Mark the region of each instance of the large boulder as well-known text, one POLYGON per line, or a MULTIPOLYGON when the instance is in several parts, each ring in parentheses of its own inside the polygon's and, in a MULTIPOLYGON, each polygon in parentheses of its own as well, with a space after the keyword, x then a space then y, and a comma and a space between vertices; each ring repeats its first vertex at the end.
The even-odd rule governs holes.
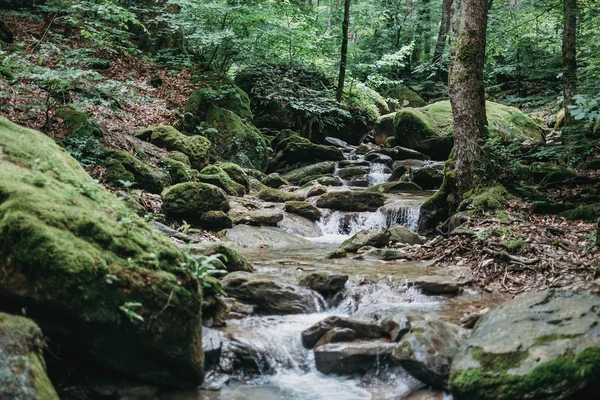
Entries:
POLYGON ((600 372, 600 326, 598 322, 600 314, 600 296, 569 291, 551 289, 542 292, 522 294, 507 302, 482 317, 477 324, 470 338, 463 344, 455 357, 451 372, 450 387, 456 400, 470 399, 495 400, 522 399, 556 399, 576 398, 579 390, 593 384, 596 391, 600 372))
POLYGON ((328 192, 319 197, 316 203, 317 207, 326 208, 343 211, 355 211, 359 212, 366 211, 375 211, 380 207, 384 205, 386 199, 384 195, 379 193, 373 193, 345 190, 343 191, 328 192))
POLYGON ((93 180, 82 167, 50 138, 38 132, 18 126, 0 117, 0 295, 4 306, 16 309, 26 308, 28 316, 34 320, 51 340, 61 345, 66 352, 84 357, 91 368, 102 368, 160 385, 186 387, 197 387, 203 380, 203 355, 201 345, 201 294, 197 281, 180 265, 185 261, 184 255, 156 230, 136 215, 112 194, 93 180), (170 307, 164 308, 170 298, 170 307))
POLYGON ((454 357, 464 340, 468 335, 468 331, 456 325, 440 320, 412 319, 409 330, 402 338, 393 352, 393 358, 409 373, 425 383, 439 389, 446 389, 451 365, 454 357))
MULTIPOLYGON (((405 108, 395 113, 392 122, 390 123, 391 116, 387 116, 376 125, 376 134, 380 137, 388 137, 395 136, 397 144, 423 153, 436 160, 447 160, 453 145, 453 120, 451 107, 449 101, 440 101, 421 108, 405 108)), ((543 131, 534 121, 516 108, 486 101, 486 108, 489 132, 489 137, 497 137, 506 141, 517 142, 524 142, 528 141, 539 142, 543 141, 543 131)))
POLYGON ((325 176, 330 175, 334 173, 336 167, 335 162, 320 162, 322 163, 313 164, 308 166, 295 169, 286 173, 283 177, 291 183, 298 185, 303 185, 311 181, 319 178, 325 176))
POLYGON ((233 211, 229 213, 234 225, 240 224, 244 224, 256 226, 277 226, 278 223, 284 219, 284 213, 280 210, 258 210, 254 211, 233 211))
POLYGON ((268 188, 264 187, 258 194, 257 197, 262 200, 270 202, 275 202, 284 203, 290 201, 302 201, 306 198, 301 193, 297 193, 285 191, 277 189, 268 188))
POLYGON ((300 164, 310 164, 315 162, 334 161, 339 161, 345 159, 342 151, 338 147, 321 145, 313 143, 306 139, 301 137, 296 133, 293 137, 287 138, 285 144, 279 152, 274 156, 272 163, 274 168, 283 168, 300 164))
POLYGON ((335 316, 330 316, 306 329, 301 334, 301 338, 303 346, 308 349, 312 349, 326 333, 335 328, 345 328, 352 329, 356 335, 356 339, 378 339, 386 336, 386 332, 375 323, 370 321, 366 321, 350 318, 346 318, 335 316))
POLYGON ((386 228, 380 227, 376 227, 363 230, 357 233, 342 243, 340 248, 346 252, 355 252, 359 249, 366 246, 375 247, 383 247, 388 244, 390 237, 390 233, 386 228))
POLYGON ((212 79, 210 88, 198 89, 191 94, 185 106, 185 119, 183 123, 183 129, 187 134, 204 136, 211 142, 215 151, 214 156, 217 160, 231 161, 245 168, 251 168, 263 171, 267 168, 269 161, 269 155, 268 144, 258 129, 251 124, 252 116, 248 95, 226 78, 222 77, 218 79, 212 79))
POLYGON ((313 242, 298 236, 289 233, 281 229, 274 227, 269 227, 265 226, 257 227, 246 225, 237 225, 232 228, 224 231, 223 236, 224 239, 234 243, 241 248, 252 250, 291 248, 314 248, 313 242))
POLYGON ((398 101, 401 107, 422 107, 426 105, 426 101, 422 98, 414 91, 405 86, 398 86, 388 90, 384 94, 384 96, 394 99, 398 101))
POLYGON ((227 212, 230 208, 227 195, 223 190, 217 187, 206 183, 196 182, 188 182, 175 185, 168 188, 162 193, 163 207, 167 216, 178 219, 185 220, 192 223, 196 223, 200 221, 204 213, 211 211, 220 211, 227 212))
POLYGON ((364 373, 379 366, 384 366, 390 363, 391 357, 395 344, 382 340, 375 340, 371 341, 359 341, 336 343, 329 343, 315 348, 314 353, 316 369, 320 372, 326 374, 349 375, 359 373, 364 373))
POLYGON ((188 157, 191 167, 199 170, 205 167, 209 163, 212 146, 209 140, 202 136, 197 135, 189 136, 183 134, 173 127, 169 126, 156 126, 140 130, 133 134, 138 138, 147 141, 157 146, 165 148, 166 150, 180 152, 188 157))
POLYGON ((318 300, 313 292, 309 290, 298 286, 285 284, 264 276, 242 272, 236 272, 228 275, 222 280, 223 289, 231 296, 242 301, 256 306, 256 311, 261 314, 268 315, 278 315, 311 313, 317 311, 318 300))
POLYGON ((416 233, 411 231, 403 225, 397 224, 393 224, 388 230, 390 234, 390 241, 394 243, 410 244, 411 245, 419 244, 423 244, 424 240, 416 233))
POLYGON ((250 188, 249 176, 240 166, 234 163, 228 162, 218 162, 213 165, 219 168, 225 172, 233 181, 241 185, 245 188, 246 193, 249 192, 250 188))
POLYGON ((244 185, 236 182, 221 168, 215 165, 209 165, 200 171, 200 173, 196 178, 198 181, 216 186, 224 190, 229 196, 244 196, 246 189, 244 185))
POLYGON ((429 190, 438 189, 442 185, 443 181, 443 163, 437 163, 439 164, 428 165, 421 167, 414 167, 410 169, 410 174, 409 174, 411 182, 415 183, 425 190, 429 190))
POLYGON ((131 154, 127 152, 119 150, 114 150, 109 152, 104 164, 106 169, 105 182, 112 184, 121 185, 126 182, 134 184, 136 188, 142 189, 151 193, 160 194, 163 189, 171 184, 171 178, 169 173, 160 169, 151 166, 140 160, 131 154))
POLYGON ((0 313, 0 399, 27 399, 60 400, 51 382, 46 374, 46 365, 43 354, 44 338, 39 327, 31 320, 18 316, 0 313))

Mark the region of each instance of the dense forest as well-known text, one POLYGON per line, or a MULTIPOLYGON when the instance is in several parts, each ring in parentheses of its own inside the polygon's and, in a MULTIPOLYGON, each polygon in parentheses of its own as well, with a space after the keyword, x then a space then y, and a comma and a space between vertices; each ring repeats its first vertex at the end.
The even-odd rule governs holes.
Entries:
POLYGON ((596 399, 600 384, 600 1, 591 0, 0 0, 0 399, 30 400, 319 399, 491 400, 596 399))

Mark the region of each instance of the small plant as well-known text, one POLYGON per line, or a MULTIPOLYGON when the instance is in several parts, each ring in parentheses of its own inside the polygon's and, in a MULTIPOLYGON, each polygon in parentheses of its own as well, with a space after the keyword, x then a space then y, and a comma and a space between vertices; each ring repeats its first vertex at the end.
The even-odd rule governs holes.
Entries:
POLYGON ((227 296, 226 292, 223 289, 219 281, 213 278, 213 275, 227 273, 227 271, 223 269, 217 269, 217 266, 223 266, 223 261, 227 261, 226 255, 220 254, 215 254, 208 256, 199 256, 193 257, 186 253, 186 261, 182 264, 182 268, 189 269, 198 280, 203 287, 211 288, 220 294, 227 296))
POLYGON ((136 302, 127 302, 125 303, 119 307, 120 310, 126 314, 129 318, 129 319, 133 321, 135 319, 143 322, 144 320, 142 316, 133 310, 135 308, 139 308, 143 306, 142 303, 136 302))

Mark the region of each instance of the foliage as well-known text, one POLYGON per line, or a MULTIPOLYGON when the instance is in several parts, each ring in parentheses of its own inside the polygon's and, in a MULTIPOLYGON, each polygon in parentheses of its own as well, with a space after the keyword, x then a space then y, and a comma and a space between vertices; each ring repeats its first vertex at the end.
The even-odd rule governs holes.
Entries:
POLYGON ((186 253, 186 261, 182 264, 182 268, 189 269, 203 287, 211 289, 220 294, 225 296, 227 295, 218 280, 209 278, 217 274, 227 274, 227 272, 223 266, 223 262, 228 260, 224 254, 215 254, 207 256, 202 255, 192 256, 186 253))

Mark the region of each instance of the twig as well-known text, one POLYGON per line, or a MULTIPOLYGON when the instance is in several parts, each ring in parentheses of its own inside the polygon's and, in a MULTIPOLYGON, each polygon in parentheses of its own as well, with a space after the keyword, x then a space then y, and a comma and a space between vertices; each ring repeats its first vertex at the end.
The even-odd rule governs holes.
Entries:
POLYGON ((25 53, 29 52, 34 53, 32 52, 38 48, 45 39, 51 27, 57 18, 59 13, 61 12, 66 5, 66 3, 63 3, 59 9, 55 13, 39 41, 35 43, 31 49, 28 48, 25 52, 25 53))

